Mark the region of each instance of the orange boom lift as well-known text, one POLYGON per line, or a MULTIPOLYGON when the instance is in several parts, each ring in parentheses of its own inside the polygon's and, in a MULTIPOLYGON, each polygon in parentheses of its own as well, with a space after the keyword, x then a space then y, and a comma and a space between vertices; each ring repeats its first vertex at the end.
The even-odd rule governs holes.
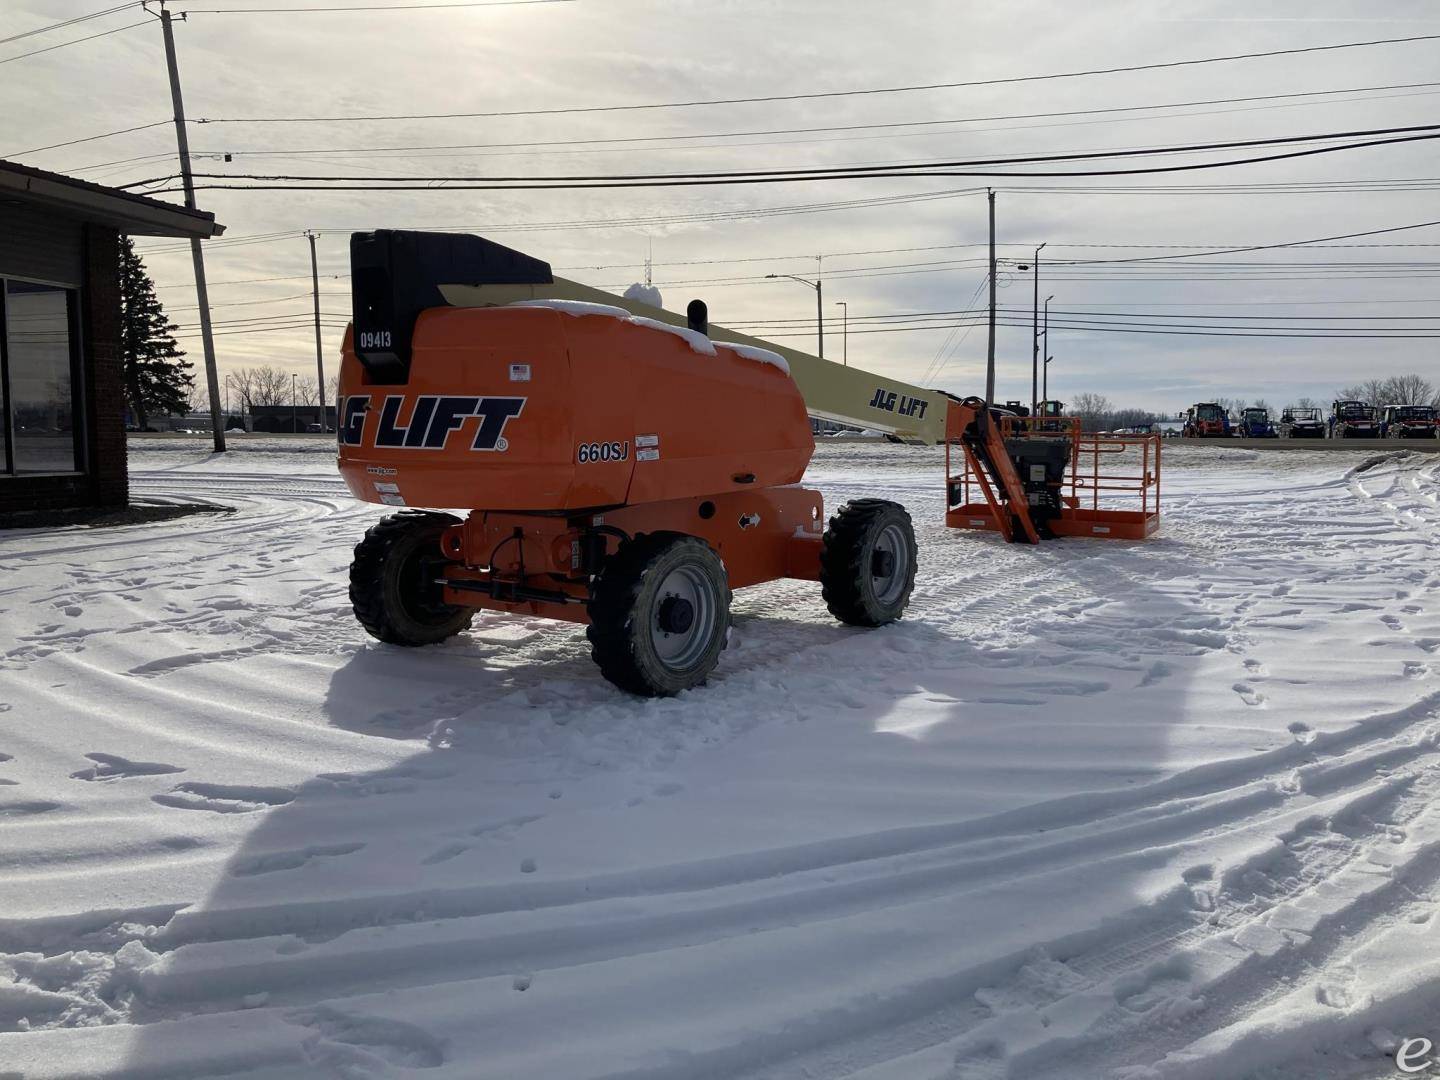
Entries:
POLYGON ((924 437, 925 426, 961 441, 997 528, 1033 540, 1051 531, 981 404, 891 383, 790 351, 712 340, 704 303, 692 302, 684 326, 670 313, 574 300, 608 295, 554 278, 548 264, 479 237, 383 230, 351 236, 354 320, 345 337, 338 409, 339 469, 356 498, 407 508, 375 524, 356 547, 349 595, 359 622, 378 640, 407 646, 439 642, 465 629, 479 608, 585 623, 595 662, 608 680, 639 695, 669 695, 705 681, 729 638, 731 590, 786 577, 819 581, 830 612, 847 624, 876 627, 900 618, 913 588, 918 555, 911 520, 901 505, 880 499, 852 500, 826 519, 820 493, 798 486, 814 451, 809 412, 924 437), (792 360, 820 387, 808 402, 791 370, 792 360), (432 508, 464 508, 464 519, 432 508))

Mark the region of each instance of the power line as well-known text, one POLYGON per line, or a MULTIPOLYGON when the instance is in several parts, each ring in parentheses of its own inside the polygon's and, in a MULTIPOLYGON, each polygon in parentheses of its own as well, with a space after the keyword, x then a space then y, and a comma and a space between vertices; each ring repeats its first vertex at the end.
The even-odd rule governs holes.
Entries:
POLYGON ((1440 220, 1406 225, 1290 242, 1231 248, 1207 252, 1198 252, 1104 260, 1086 260, 1082 262, 1052 260, 1052 265, 1072 266, 1152 263, 1162 261, 1293 247, 1399 232, 1440 225, 1440 220))
POLYGON ((564 3, 575 3, 579 0, 478 0, 478 2, 436 2, 412 4, 385 4, 338 6, 238 8, 218 9, 187 9, 185 14, 286 14, 393 11, 413 11, 439 9, 474 8, 564 3))
MULTIPOLYGON (((575 190, 743 185, 838 180, 961 177, 1094 177, 1160 174, 1233 167, 1421 141, 1440 139, 1440 133, 1420 134, 1218 161, 1156 166, 1128 169, 1053 170, 1042 172, 1018 172, 1005 170, 937 167, 855 171, 819 174, 799 172, 779 176, 753 173, 697 179, 655 180, 604 180, 597 182, 534 182, 496 181, 476 183, 437 177, 429 180, 443 182, 445 187, 415 186, 425 178, 405 178, 385 183, 352 183, 343 178, 319 183, 221 184, 197 185, 197 190, 294 191, 378 191, 445 192, 477 190, 575 190)), ((151 189, 148 194, 163 194, 180 190, 172 187, 151 189)), ((166 177, 125 186, 131 187, 164 182, 166 177)), ((1122 157, 1127 155, 1109 153, 1106 157, 1122 157)), ((208 174, 223 178, 226 174, 208 174)))
POLYGON ((63 28, 96 18, 101 17, 134 7, 140 6, 138 0, 131 0, 131 2, 110 7, 99 11, 93 12, 0 39, 0 45, 63 28))
MULTIPOLYGON (((235 156, 280 156, 403 153, 432 150, 527 149, 560 146, 607 146, 637 142, 677 142, 784 135, 885 130, 906 127, 926 127, 1010 120, 1039 119, 1147 111, 1218 104, 1227 104, 1304 97, 1320 97, 1401 89, 1418 89, 1440 86, 1432 82, 1262 95, 1146 105, 959 118, 796 128, 717 132, 685 135, 667 135, 491 143, 427 144, 400 146, 315 147, 286 150, 237 150, 204 152, 213 156, 228 152, 235 156)), ((650 149, 645 147, 627 147, 632 150, 650 149)))
MULTIPOLYGON (((11 159, 44 151, 77 145, 121 135, 171 125, 171 119, 106 132, 99 134, 2 155, 7 159, 11 159)), ((151 158, 161 158, 170 157, 169 153, 160 155, 150 155, 151 158)))
MULTIPOLYGON (((678 184, 763 182, 781 180, 852 178, 866 175, 885 176, 971 175, 963 173, 926 173, 927 169, 962 169, 992 165, 1027 165, 1102 159, 1120 159, 1283 145, 1423 132, 1429 134, 1333 147, 1320 147, 1281 156, 1295 156, 1435 137, 1440 124, 1432 124, 1305 135, 1153 147, 893 164, 680 173, 564 174, 545 177, 521 176, 381 176, 361 178, 371 183, 414 185, 420 183, 515 185, 524 190, 528 185, 566 186, 672 186, 678 184)), ((301 181, 331 184, 355 182, 356 176, 309 174, 194 173, 195 178, 256 180, 294 184, 301 181)), ((1114 175, 1137 171, 1161 172, 1275 159, 1258 158, 1144 170, 1108 170, 1104 172, 1024 174, 1019 175, 1114 175)), ((123 188, 148 187, 174 179, 173 175, 132 182, 123 188)))
MULTIPOLYGON (((506 182, 531 180, 578 181, 643 179, 651 180, 721 178, 776 175, 819 176, 842 173, 884 172, 899 170, 1041 163, 1153 156, 1345 139, 1366 138, 1405 133, 1440 130, 1440 124, 1398 127, 1203 143, 1170 144, 1165 146, 1077 151, 1049 154, 1030 154, 1005 157, 878 164, 858 164, 812 168, 792 168, 691 173, 563 174, 547 177, 515 176, 376 176, 364 179, 402 183, 460 181, 506 182)), ((338 182, 354 179, 346 176, 300 174, 195 173, 195 177, 276 180, 310 180, 338 182)), ((140 186, 154 181, 137 181, 125 187, 140 186)))
POLYGON ((581 114, 792 101, 891 94, 1055 80, 1172 68, 1309 53, 1437 40, 1440 34, 1434 34, 1237 54, 1184 60, 1036 75, 903 86, 751 97, 621 105, 579 106, 524 110, 450 113, 292 117, 202 118, 197 123, 299 123, 507 117, 566 114, 581 114))
POLYGON ((149 24, 149 20, 144 20, 78 39, 74 39, 55 45, 0 59, 0 65, 57 50, 66 47, 94 40, 149 24))
MULTIPOLYGON (((1301 339, 1378 340, 1403 340, 1440 338, 1440 332, 1352 333, 1320 332, 1297 332, 1282 328, 1277 333, 1254 329, 1236 330, 1203 329, 1199 330, 1180 330, 1113 326, 1056 326, 1053 320, 1051 330, 1060 329, 1076 333, 1113 333, 1182 336, 1301 339)), ((902 333, 950 328, 948 324, 923 325, 851 330, 852 334, 902 333)), ((1017 317, 1000 323, 1009 328, 1031 328, 1030 318, 1017 317)), ((789 332, 766 334, 768 339, 809 337, 808 332, 789 332)), ((954 324, 963 327, 980 325, 984 320, 978 319, 974 321, 954 324)))

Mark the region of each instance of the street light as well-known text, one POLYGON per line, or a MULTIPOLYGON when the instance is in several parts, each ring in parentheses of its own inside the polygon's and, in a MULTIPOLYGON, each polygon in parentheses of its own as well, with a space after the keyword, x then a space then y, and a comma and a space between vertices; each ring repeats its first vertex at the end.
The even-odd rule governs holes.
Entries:
POLYGON ((848 366, 848 302, 836 302, 836 306, 842 306, 842 362, 843 366, 848 366))
POLYGON ((297 393, 298 373, 292 373, 292 433, 298 433, 298 418, 297 393))
POLYGON ((822 283, 818 278, 813 282, 797 276, 788 274, 766 274, 766 279, 773 279, 786 278, 800 283, 815 290, 817 299, 817 329, 818 357, 824 359, 822 283))
POLYGON ((1046 355, 1043 361, 1042 372, 1042 403, 1048 401, 1048 368, 1054 357, 1049 355, 1048 334, 1048 304, 1054 298, 1053 294, 1045 299, 1044 306, 1043 329, 1042 333, 1045 343, 1045 349, 1046 355))
MULTIPOLYGON (((1034 279, 1033 321, 1032 326, 1032 416, 1038 406, 1039 396, 1039 338, 1040 306, 1038 289, 1040 253, 1047 244, 1043 243, 1036 248, 1033 261, 1034 279)), ((1017 268, 1022 271, 1030 270, 1033 266, 1021 263, 1017 268)))

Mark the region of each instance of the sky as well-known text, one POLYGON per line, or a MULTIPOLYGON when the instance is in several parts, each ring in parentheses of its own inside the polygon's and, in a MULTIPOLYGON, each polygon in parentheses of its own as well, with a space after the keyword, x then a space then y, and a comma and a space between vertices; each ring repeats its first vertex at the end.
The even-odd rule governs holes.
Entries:
MULTIPOLYGON (((257 121, 652 105, 1002 79, 1440 33, 1440 8, 1427 0, 1143 3, 1022 0, 1001 5, 851 0, 604 0, 391 10, 304 11, 385 0, 197 0, 175 31, 195 172, 454 177, 799 168, 1163 147, 1440 123, 1440 40, 1069 78, 750 103, 442 119, 257 121)), ((326 362, 333 371, 349 309, 348 233, 382 227, 465 229, 549 261, 558 274, 617 292, 650 273, 672 311, 700 296, 716 322, 801 348, 814 347, 815 292, 783 275, 823 280, 826 357, 960 395, 984 392, 985 327, 957 328, 957 316, 899 316, 973 309, 985 303, 986 183, 995 186, 1000 263, 997 398, 1029 399, 1032 357, 1033 251, 1041 243, 1039 298, 1050 297, 1051 396, 1100 393, 1116 404, 1171 412, 1218 397, 1285 403, 1370 377, 1416 372, 1440 383, 1438 337, 1255 336, 1289 333, 1440 333, 1440 227, 1410 229, 1341 243, 1195 258, 1196 251, 1274 244, 1406 226, 1439 218, 1440 142, 1426 141, 1170 175, 1062 179, 886 178, 690 188, 495 192, 432 186, 416 191, 199 191, 227 232, 205 246, 221 374, 261 362, 306 374, 315 371, 306 229, 317 231, 326 362), (1185 255, 1144 264, 1099 261, 1185 255)), ((0 157, 109 184, 130 184, 178 171, 160 25, 135 7, 0 47, 0 157), (41 152, 23 151, 143 125, 156 126, 41 152), (104 36, 8 62, 4 58, 113 30, 104 36)), ((147 238, 136 242, 194 361, 201 355, 188 247, 147 238)), ((2 37, 101 9, 100 0, 6 0, 2 37)), ((1238 156, 1233 152, 1161 156, 1165 164, 1238 156)))

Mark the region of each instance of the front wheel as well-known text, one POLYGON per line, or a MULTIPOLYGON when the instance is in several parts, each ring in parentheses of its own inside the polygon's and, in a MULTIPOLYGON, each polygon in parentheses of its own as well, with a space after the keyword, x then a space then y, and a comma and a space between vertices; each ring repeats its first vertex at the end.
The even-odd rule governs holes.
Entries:
POLYGON ((670 696, 705 682, 729 640, 731 592, 726 571, 718 555, 700 538, 672 532, 656 532, 624 540, 617 551, 607 559, 592 584, 587 610, 591 621, 587 631, 594 660, 606 679, 625 691, 648 697, 670 696))
POLYGON ((847 503, 831 518, 823 539, 820 580, 827 607, 837 619, 850 625, 877 627, 900 619, 906 607, 915 582, 917 550, 911 518, 902 506, 885 500, 863 499, 847 503))
POLYGON ((389 644, 416 646, 438 643, 469 627, 474 610, 444 603, 442 586, 436 580, 447 562, 440 545, 441 534, 460 520, 448 514, 419 511, 407 511, 386 517, 370 528, 355 549, 350 569, 349 593, 356 619, 371 636, 389 644))

